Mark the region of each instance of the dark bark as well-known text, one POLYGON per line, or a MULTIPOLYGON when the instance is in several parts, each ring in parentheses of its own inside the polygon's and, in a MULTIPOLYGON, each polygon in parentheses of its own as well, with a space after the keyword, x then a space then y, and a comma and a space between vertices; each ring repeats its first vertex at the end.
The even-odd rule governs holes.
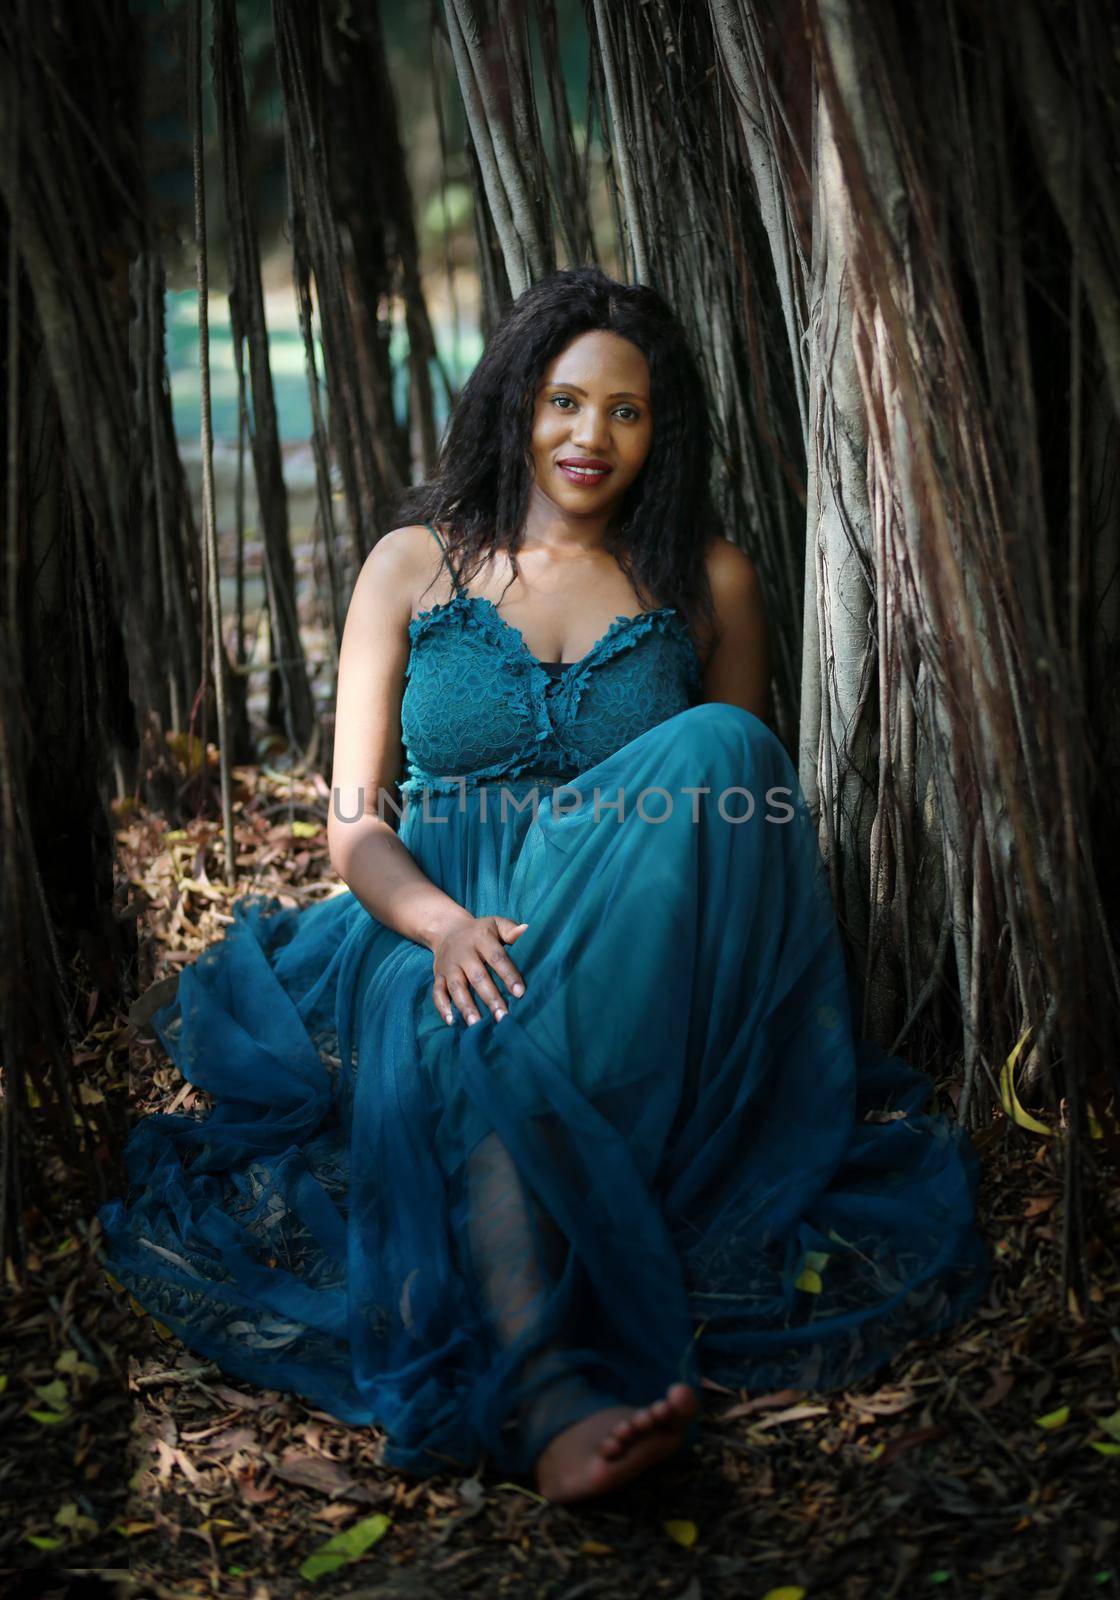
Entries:
POLYGON ((243 347, 248 349, 252 399, 251 444, 259 510, 273 665, 270 681, 269 721, 282 723, 293 745, 304 750, 311 741, 315 712, 300 636, 279 430, 272 380, 259 255, 248 173, 248 132, 235 5, 232 0, 214 0, 212 61, 224 176, 224 195, 227 226, 231 330, 240 371, 243 347))

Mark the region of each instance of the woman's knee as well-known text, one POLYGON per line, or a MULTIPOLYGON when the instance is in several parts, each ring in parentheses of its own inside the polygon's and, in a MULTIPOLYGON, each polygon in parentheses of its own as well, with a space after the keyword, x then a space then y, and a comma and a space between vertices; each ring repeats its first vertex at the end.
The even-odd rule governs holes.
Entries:
POLYGON ((741 706, 725 702, 703 702, 678 714, 678 737, 672 742, 684 764, 692 761, 698 771, 708 770, 740 776, 765 774, 778 782, 788 778, 792 770, 789 758, 775 735, 761 719, 741 706))
POLYGON ((717 701, 706 701, 693 706, 681 714, 681 720, 711 736, 726 735, 732 737, 756 738, 761 734, 769 734, 768 728, 755 714, 736 704, 717 701))

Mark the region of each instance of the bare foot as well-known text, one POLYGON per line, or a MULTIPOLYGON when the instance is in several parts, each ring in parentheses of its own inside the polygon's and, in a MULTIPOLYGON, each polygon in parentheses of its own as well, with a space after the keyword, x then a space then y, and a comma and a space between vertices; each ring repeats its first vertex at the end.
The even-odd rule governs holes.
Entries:
POLYGON ((697 1398, 692 1388, 680 1382, 671 1386, 664 1397, 641 1409, 619 1406, 596 1411, 554 1437, 539 1456, 534 1469, 539 1490, 548 1500, 561 1503, 602 1495, 622 1486, 652 1465, 673 1453, 681 1444, 686 1426, 697 1411, 697 1398))

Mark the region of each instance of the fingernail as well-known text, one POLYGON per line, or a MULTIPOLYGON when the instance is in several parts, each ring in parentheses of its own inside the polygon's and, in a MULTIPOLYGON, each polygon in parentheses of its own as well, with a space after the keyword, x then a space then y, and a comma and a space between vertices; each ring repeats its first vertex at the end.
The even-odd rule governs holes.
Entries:
POLYGON ((453 1020, 452 1012, 448 1012, 444 1014, 446 1022, 450 1024, 453 1020))
POLYGON ((471 1013, 468 1018, 468 1023, 472 1025, 478 1022, 479 1018, 478 1014, 474 1013, 471 1013))
POLYGON ((518 982, 512 985, 512 991, 515 996, 519 996, 523 994, 524 990, 524 986, 518 982))
POLYGON ((496 1021, 500 1021, 507 1014, 505 1010, 499 1007, 500 1008, 495 1008, 494 1015, 496 1021))

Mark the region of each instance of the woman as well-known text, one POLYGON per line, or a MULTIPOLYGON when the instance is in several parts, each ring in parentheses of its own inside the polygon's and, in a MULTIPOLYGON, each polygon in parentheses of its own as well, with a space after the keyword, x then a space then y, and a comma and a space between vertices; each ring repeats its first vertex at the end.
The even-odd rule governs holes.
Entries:
POLYGON ((296 913, 262 901, 239 902, 234 927, 189 969, 155 1026, 186 1077, 216 1098, 208 1118, 149 1117, 129 1142, 132 1205, 105 1210, 111 1270, 179 1337, 238 1377, 297 1391, 344 1420, 384 1426, 390 1463, 426 1472, 488 1452, 507 1471, 532 1471, 546 1497, 572 1501, 612 1490, 677 1448, 693 1424, 700 1369, 726 1385, 838 1388, 875 1369, 909 1339, 955 1322, 984 1291, 988 1255, 974 1227, 976 1157, 963 1131, 924 1111, 930 1079, 852 1037, 843 959, 814 833, 787 753, 766 726, 767 631, 754 567, 717 529, 708 498, 709 442, 703 386, 676 319, 657 295, 587 268, 553 274, 524 293, 492 337, 456 408, 435 479, 412 493, 358 575, 341 650, 329 843, 332 862, 350 891, 296 913))

